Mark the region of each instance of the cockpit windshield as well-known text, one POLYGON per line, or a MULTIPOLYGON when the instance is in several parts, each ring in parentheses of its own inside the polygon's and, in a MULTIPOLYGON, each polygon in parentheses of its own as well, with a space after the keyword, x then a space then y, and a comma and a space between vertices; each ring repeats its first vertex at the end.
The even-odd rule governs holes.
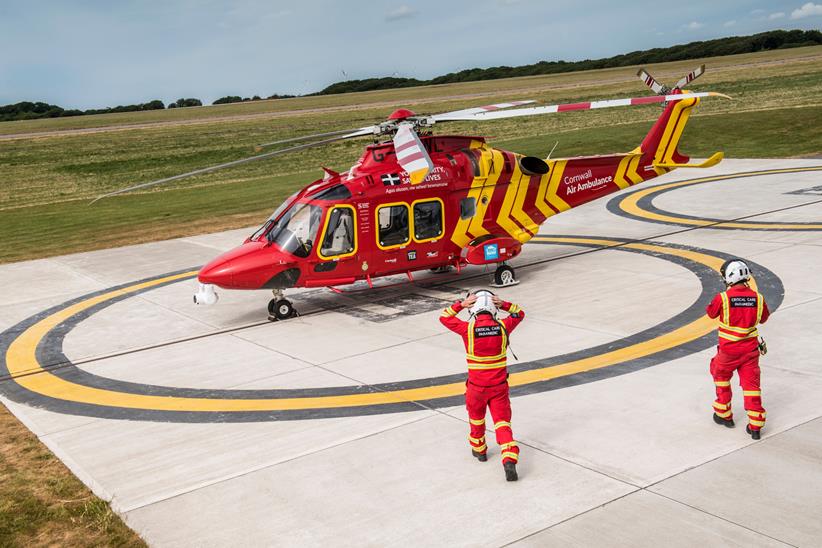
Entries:
POLYGON ((292 197, 281 205, 270 218, 250 239, 259 240, 264 237, 269 244, 275 244, 281 249, 286 252, 302 258, 308 257, 317 233, 322 215, 322 207, 303 203, 292 203, 292 197))
POLYGON ((284 210, 290 207, 299 193, 299 191, 290 196, 280 204, 265 223, 248 238, 252 241, 257 241, 261 236, 267 232, 284 210))

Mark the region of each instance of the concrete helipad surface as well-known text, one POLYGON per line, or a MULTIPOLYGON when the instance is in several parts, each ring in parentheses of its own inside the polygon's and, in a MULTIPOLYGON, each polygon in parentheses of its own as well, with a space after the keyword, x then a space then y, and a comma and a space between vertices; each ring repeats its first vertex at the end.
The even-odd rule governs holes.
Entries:
MULTIPOLYGON (((609 546, 780 545, 817 546, 822 542, 822 358, 822 160, 728 160, 709 170, 681 171, 551 219, 515 262, 521 284, 499 291, 527 311, 527 320, 512 337, 513 430, 522 447, 519 483, 505 483, 494 443, 487 464, 471 459, 460 387, 465 366, 459 340, 438 324, 439 310, 487 277, 476 268, 459 275, 422 275, 419 284, 345 295, 323 290, 295 291, 291 297, 303 316, 283 322, 266 322, 266 292, 223 292, 216 307, 195 307, 191 298, 195 268, 243 239, 245 230, 0 266, 0 342, 3 358, 2 402, 150 544, 160 546, 257 545, 449 545, 609 546), (715 269, 730 255, 753 262, 757 284, 776 311, 762 330, 771 351, 763 360, 763 402, 769 414, 762 441, 752 442, 741 426, 729 431, 711 422, 713 386, 707 370, 715 335, 701 312, 720 286, 715 269)), ((736 385, 735 409, 743 409, 736 385)))

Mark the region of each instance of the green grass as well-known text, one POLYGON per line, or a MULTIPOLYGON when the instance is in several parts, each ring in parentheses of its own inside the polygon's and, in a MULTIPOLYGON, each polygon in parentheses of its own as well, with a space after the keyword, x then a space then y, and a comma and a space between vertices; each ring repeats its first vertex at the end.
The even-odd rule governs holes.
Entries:
MULTIPOLYGON (((33 131, 31 138, 0 140, 0 263, 155 240, 257 224, 289 193, 322 175, 320 165, 344 171, 358 159, 366 140, 343 142, 188 179, 151 191, 107 199, 88 207, 89 199, 111 190, 249 156, 255 144, 310 133, 365 126, 379 120, 404 102, 419 102, 418 112, 436 112, 501 100, 528 97, 545 104, 646 94, 630 68, 321 97, 162 112, 129 113, 70 120, 89 128, 101 121, 111 124, 162 121, 198 121, 193 125, 159 125, 87 134, 38 136, 36 132, 64 128, 65 120, 38 120, 15 126, 33 131), (208 119, 213 114, 225 116, 232 112, 244 115, 271 114, 269 118, 208 119)), ((715 59, 693 90, 717 90, 734 96, 734 100, 704 99, 685 132, 682 148, 688 154, 701 157, 722 149, 728 157, 779 157, 822 153, 818 128, 822 118, 822 46, 715 59)), ((558 140, 555 157, 628 151, 638 144, 661 111, 653 106, 502 120, 490 123, 456 123, 437 127, 438 133, 487 134, 494 146, 544 157, 558 140)), ((675 62, 652 67, 657 77, 671 82, 695 62, 675 62)))
MULTIPOLYGON (((535 89, 560 87, 601 86, 604 81, 610 87, 616 81, 631 82, 630 89, 638 90, 635 78, 636 66, 599 70, 444 85, 321 96, 188 108, 128 113, 120 113, 64 118, 0 123, 0 135, 9 134, 102 127, 106 126, 199 120, 221 117, 259 115, 276 115, 280 113, 314 109, 336 109, 380 103, 428 102, 433 106, 449 97, 487 94, 494 95, 532 93, 535 89)), ((654 75, 673 82, 701 63, 707 63, 710 71, 697 82, 701 84, 713 82, 714 78, 728 69, 737 71, 748 64, 766 62, 773 63, 788 62, 802 71, 802 60, 822 54, 822 46, 808 47, 649 65, 654 75)), ((476 100, 469 100, 467 104, 476 104, 476 100)))
MULTIPOLYGON (((0 263, 129 244, 259 224, 286 197, 310 180, 319 177, 319 171, 301 164, 303 170, 281 175, 246 174, 233 183, 129 195, 100 201, 90 207, 85 199, 9 209, 0 213, 0 229, 5 241, 14 243, 0 247, 0 263)), ((822 153, 822 134, 811 120, 822 120, 822 106, 736 113, 722 113, 693 117, 686 129, 681 148, 684 153, 697 157, 706 157, 718 150, 723 150, 727 157, 752 158, 769 158, 822 153)), ((607 128, 587 128, 493 141, 495 146, 527 154, 543 156, 559 141, 554 157, 627 151, 639 143, 650 127, 649 121, 613 125, 607 128)), ((356 158, 356 150, 341 150, 337 154, 351 153, 350 158, 356 158)), ((116 164, 104 163, 110 168, 116 164)))
MULTIPOLYGON (((774 158, 817 154, 822 152, 822 134, 814 124, 808 124, 809 119, 822 121, 822 106, 803 108, 792 108, 740 113, 723 113, 693 118, 686 128, 680 147, 682 152, 693 157, 707 157, 720 149, 729 158, 774 158)), ((624 143, 633 143, 638 145, 649 129, 648 122, 615 125, 608 128, 607 132, 600 129, 586 129, 494 142, 496 146, 538 156, 558 142, 554 157, 627 151, 624 143)))
POLYGON ((139 547, 146 546, 112 511, 106 502, 96 497, 66 469, 64 465, 29 432, 9 414, 4 407, 0 406, 0 523, 0 547, 58 546, 108 546, 139 547))

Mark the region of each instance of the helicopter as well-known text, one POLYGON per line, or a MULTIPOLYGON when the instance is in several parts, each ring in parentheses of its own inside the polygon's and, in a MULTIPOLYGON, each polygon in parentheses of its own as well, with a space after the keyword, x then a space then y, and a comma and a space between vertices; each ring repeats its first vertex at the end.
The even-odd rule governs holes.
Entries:
POLYGON ((218 298, 215 288, 242 290, 272 290, 273 297, 268 304, 269 320, 284 320, 297 314, 284 292, 288 288, 338 287, 364 280, 370 288, 379 276, 406 275, 413 282, 413 272, 423 270, 441 272, 474 264, 494 267, 492 286, 507 286, 519 283, 509 263, 549 217, 681 167, 707 168, 723 160, 722 151, 696 165, 676 149, 690 114, 704 96, 730 97, 716 92, 692 93, 681 88, 705 72, 704 64, 671 87, 659 83, 643 68, 636 75, 656 94, 652 96, 544 106, 528 106, 532 100, 506 102, 432 115, 418 115, 408 109, 397 109, 384 121, 373 126, 315 134, 263 144, 259 148, 301 142, 278 150, 111 192, 94 200, 345 139, 370 137, 374 140, 346 173, 323 167, 324 176, 291 195, 242 244, 210 261, 198 272, 198 287, 193 299, 196 304, 215 304, 218 298), (646 104, 661 103, 664 110, 640 144, 628 153, 553 159, 523 155, 491 147, 482 136, 433 135, 433 125, 453 121, 479 121, 646 104))

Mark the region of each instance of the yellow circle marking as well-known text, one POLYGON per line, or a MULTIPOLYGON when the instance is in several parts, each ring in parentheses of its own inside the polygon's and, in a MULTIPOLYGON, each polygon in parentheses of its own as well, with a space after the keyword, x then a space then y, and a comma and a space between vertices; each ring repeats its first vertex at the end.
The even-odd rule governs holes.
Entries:
MULTIPOLYGON (((716 181, 729 180, 744 174, 728 174, 669 183, 648 188, 630 194, 618 204, 620 209, 634 216, 667 223, 697 226, 713 226, 725 228, 779 230, 794 230, 798 228, 807 229, 822 229, 822 224, 770 223, 722 222, 703 219, 693 219, 666 215, 642 209, 638 204, 641 199, 647 196, 664 190, 696 184, 716 181)), ((745 173, 744 175, 752 176, 813 171, 820 171, 821 167, 810 167, 808 168, 792 168, 768 170, 745 173)))
MULTIPOLYGON (((369 406, 428 400, 463 395, 465 383, 459 382, 435 386, 374 393, 331 396, 255 399, 225 399, 142 395, 96 388, 77 384, 55 376, 41 366, 36 357, 37 345, 48 332, 72 316, 110 299, 171 281, 193 276, 193 271, 133 285, 96 296, 63 309, 36 323, 21 334, 8 348, 6 358, 8 371, 17 383, 28 390, 51 398, 86 404, 149 410, 201 412, 235 412, 296 410, 369 406)), ((661 336, 620 349, 558 365, 510 374, 509 382, 513 386, 524 385, 601 368, 675 347, 708 334, 715 328, 715 321, 703 316, 698 319, 661 336)), ((537 236, 534 240, 549 243, 581 244, 605 246, 616 246, 682 257, 718 270, 724 260, 701 252, 641 243, 625 243, 615 240, 587 238, 537 236)))

